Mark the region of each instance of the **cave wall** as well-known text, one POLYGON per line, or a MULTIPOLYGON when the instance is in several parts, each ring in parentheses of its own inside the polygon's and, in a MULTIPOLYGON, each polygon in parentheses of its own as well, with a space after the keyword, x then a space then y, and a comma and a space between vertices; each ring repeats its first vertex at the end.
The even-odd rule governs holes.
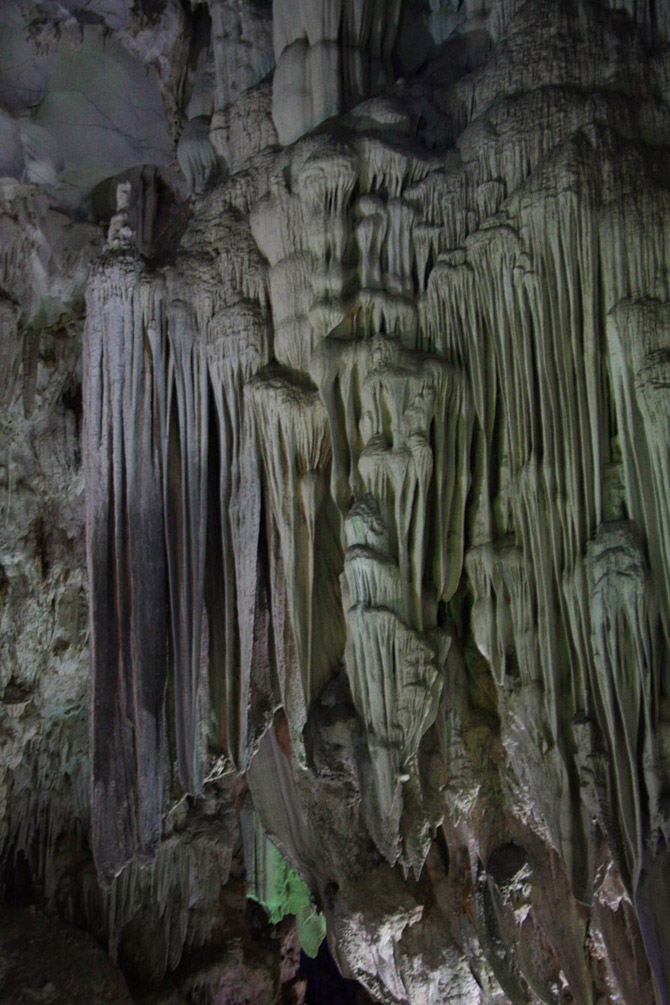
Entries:
POLYGON ((192 1000, 222 1001, 235 982, 257 1001, 279 1000, 295 977, 295 931, 276 929, 290 915, 303 948, 314 956, 324 932, 338 966, 379 1002, 667 1002, 670 998, 668 811, 670 742, 668 469, 670 9, 654 2, 328 2, 82 3, 36 13, 15 0, 0 32, 1 223, 3 504, 1 520, 0 835, 8 890, 17 861, 27 862, 38 902, 97 934, 141 985, 177 973, 192 1000), (274 928, 260 960, 244 898, 260 903, 274 928))

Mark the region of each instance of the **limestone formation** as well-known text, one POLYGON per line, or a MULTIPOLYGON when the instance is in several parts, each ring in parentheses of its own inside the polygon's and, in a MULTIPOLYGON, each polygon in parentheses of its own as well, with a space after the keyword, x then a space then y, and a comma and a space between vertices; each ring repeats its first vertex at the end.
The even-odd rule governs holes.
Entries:
POLYGON ((365 1000, 406 1005, 670 1003, 670 422, 670 5, 608 0, 363 0, 72 1, 63 5, 11 0, 0 19, 0 653, 0 851, 5 899, 24 897, 97 935, 146 1001, 302 1001, 298 946, 318 962, 321 941, 365 1000))

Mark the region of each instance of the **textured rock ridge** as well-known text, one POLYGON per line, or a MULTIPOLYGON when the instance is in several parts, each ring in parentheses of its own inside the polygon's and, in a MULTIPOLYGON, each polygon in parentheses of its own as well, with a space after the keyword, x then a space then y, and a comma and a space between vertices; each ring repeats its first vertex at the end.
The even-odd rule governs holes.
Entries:
POLYGON ((0 541, 2 623, 0 825, 8 897, 25 863, 39 901, 104 939, 136 986, 172 1001, 300 1001, 297 946, 314 957, 324 933, 334 960, 373 1000, 392 1003, 633 1003, 670 1001, 670 808, 670 485, 668 481, 670 11, 663 4, 533 0, 266 3, 259 1, 122 5, 111 1, 31 15, 16 1, 0 49, 3 161, 3 208, 0 261, 6 499, 0 541), (147 79, 146 132, 129 153, 132 119, 107 95, 108 145, 86 158, 49 107, 63 98, 63 65, 77 58, 77 82, 147 79), (5 54, 18 43, 29 55, 18 87, 5 54), (84 634, 86 550, 89 634, 84 634), (104 62, 91 63, 110 31, 104 62))

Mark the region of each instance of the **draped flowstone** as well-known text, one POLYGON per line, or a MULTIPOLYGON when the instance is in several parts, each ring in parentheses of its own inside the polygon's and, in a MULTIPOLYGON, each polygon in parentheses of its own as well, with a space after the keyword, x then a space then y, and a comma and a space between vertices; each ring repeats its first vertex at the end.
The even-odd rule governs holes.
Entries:
POLYGON ((167 574, 164 539, 162 416, 165 395, 164 346, 152 323, 152 288, 144 282, 140 259, 126 247, 108 251, 96 266, 88 291, 88 321, 85 338, 85 379, 87 522, 87 548, 90 590, 92 684, 91 688, 92 804, 93 850, 100 875, 108 881, 135 855, 152 856, 159 840, 166 751, 165 702, 167 655, 167 574))

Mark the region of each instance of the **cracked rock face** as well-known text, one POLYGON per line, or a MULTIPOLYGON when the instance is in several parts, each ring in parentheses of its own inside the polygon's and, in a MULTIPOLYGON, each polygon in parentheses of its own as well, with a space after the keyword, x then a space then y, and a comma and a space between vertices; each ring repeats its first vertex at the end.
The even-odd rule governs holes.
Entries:
MULTIPOLYGON (((73 0, 58 4, 10 0, 0 20, 0 889, 8 905, 25 900, 92 933, 119 963, 138 1001, 260 1002, 315 1001, 318 968, 329 952, 357 1000, 405 1005, 670 1003, 670 482, 669 477, 670 361, 670 6, 601 0, 393 0, 208 0, 73 0)), ((15 960, 5 982, 28 972, 15 960)))

